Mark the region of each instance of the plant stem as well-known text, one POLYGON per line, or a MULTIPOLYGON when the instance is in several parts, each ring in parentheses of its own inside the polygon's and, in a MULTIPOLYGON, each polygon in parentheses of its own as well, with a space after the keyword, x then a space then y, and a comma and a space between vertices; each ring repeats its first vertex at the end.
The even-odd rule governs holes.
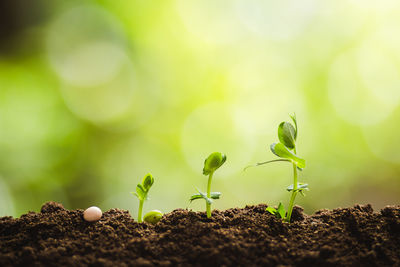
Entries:
MULTIPOLYGON (((286 219, 287 222, 290 222, 293 208, 295 199, 297 194, 298 185, 297 178, 297 167, 295 163, 293 163, 293 173, 294 177, 293 184, 293 188, 292 192, 288 209, 288 213, 286 219)), ((294 152, 296 155, 296 148, 294 148, 294 152)))
POLYGON ((282 161, 286 162, 290 162, 290 160, 286 159, 274 159, 276 160, 265 161, 267 162, 256 163, 256 166, 258 166, 274 162, 278 162, 282 161))
POLYGON ((139 204, 138 217, 138 222, 141 223, 142 221, 142 212, 144 201, 145 200, 139 200, 139 204))
MULTIPOLYGON (((211 172, 208 179, 207 192, 207 198, 211 199, 211 184, 213 173, 214 172, 211 172)), ((207 218, 210 218, 211 216, 211 204, 206 201, 206 206, 207 218)))

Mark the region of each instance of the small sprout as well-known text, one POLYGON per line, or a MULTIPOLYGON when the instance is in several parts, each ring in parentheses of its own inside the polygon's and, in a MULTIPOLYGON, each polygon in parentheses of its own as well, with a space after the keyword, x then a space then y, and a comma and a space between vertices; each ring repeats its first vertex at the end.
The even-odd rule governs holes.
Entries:
POLYGON ((226 160, 226 156, 223 154, 219 152, 214 152, 208 156, 204 163, 203 172, 204 175, 209 175, 207 189, 207 193, 204 193, 199 190, 198 189, 198 194, 191 195, 190 202, 194 200, 200 199, 204 199, 206 203, 206 208, 207 218, 211 218, 211 205, 215 199, 219 199, 222 193, 218 192, 211 192, 211 183, 213 175, 216 170, 223 165, 226 160))
POLYGON ((305 160, 297 156, 296 147, 297 136, 298 134, 297 120, 295 115, 290 116, 295 126, 288 122, 283 122, 279 124, 278 129, 278 138, 280 142, 271 144, 270 148, 273 153, 281 159, 277 159, 259 163, 246 167, 245 169, 252 166, 257 166, 274 162, 282 161, 292 163, 293 169, 293 184, 287 187, 287 191, 291 192, 291 196, 288 209, 286 214, 284 207, 280 202, 277 210, 269 206, 266 210, 271 213, 283 219, 288 222, 290 222, 293 209, 294 203, 297 193, 304 195, 304 191, 308 189, 308 184, 302 183, 297 182, 298 175, 297 170, 302 170, 305 166, 305 160))
POLYGON ((210 154, 208 158, 205 160, 204 164, 203 173, 204 175, 208 175, 216 170, 223 165, 226 160, 226 156, 225 155, 218 152, 213 152, 215 153, 210 154))
POLYGON ((147 195, 150 189, 154 182, 154 180, 153 176, 149 173, 142 179, 142 183, 137 185, 136 190, 137 191, 132 193, 139 199, 138 222, 142 222, 142 213, 144 201, 147 200, 147 195))
POLYGON ((101 209, 95 206, 93 206, 88 208, 84 211, 83 216, 84 220, 88 221, 89 222, 93 222, 97 221, 102 217, 102 213, 101 209))
POLYGON ((267 211, 279 218, 284 219, 285 219, 286 212, 282 203, 279 203, 278 208, 276 209, 272 207, 267 207, 266 210, 267 211))
POLYGON ((144 221, 149 223, 154 224, 158 223, 161 219, 163 215, 163 213, 161 211, 157 210, 152 210, 145 214, 143 218, 144 221))

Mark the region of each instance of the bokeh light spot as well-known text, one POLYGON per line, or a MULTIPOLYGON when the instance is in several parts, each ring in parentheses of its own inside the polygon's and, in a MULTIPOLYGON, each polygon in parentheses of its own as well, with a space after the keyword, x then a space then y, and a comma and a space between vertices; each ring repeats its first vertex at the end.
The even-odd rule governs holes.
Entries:
POLYGON ((233 1, 209 0, 198 0, 194 1, 178 0, 176 3, 178 13, 182 19, 184 24, 188 30, 190 32, 205 42, 213 44, 227 44, 242 38, 244 34, 244 29, 241 24, 235 10, 235 6, 233 1))
POLYGON ((397 126, 400 120, 400 110, 397 109, 393 114, 384 121, 378 124, 370 126, 366 126, 362 128, 362 132, 366 142, 371 152, 377 157, 382 160, 394 163, 400 163, 400 141, 399 143, 400 130, 397 126), (389 130, 382 130, 384 129, 391 129, 389 130))
POLYGON ((283 40, 292 39, 302 32, 311 21, 315 13, 317 4, 315 0, 298 1, 294 0, 273 1, 253 0, 239 0, 237 3, 237 10, 241 19, 249 29, 258 35, 274 40, 283 40))
POLYGON ((357 53, 350 51, 340 55, 334 62, 332 65, 329 73, 328 86, 329 97, 332 104, 339 116, 346 121, 356 125, 370 125, 375 124, 385 119, 393 110, 393 106, 386 103, 381 99, 376 97, 364 84, 358 70, 357 59, 357 53))
POLYGON ((117 21, 107 12, 95 6, 83 6, 72 8, 61 14, 51 25, 48 30, 47 43, 49 60, 55 71, 63 81, 75 86, 96 86, 111 80, 118 72, 124 62, 125 57, 123 37, 117 21))
POLYGON ((62 94, 67 105, 75 114, 84 119, 97 123, 105 123, 113 120, 125 114, 130 108, 133 102, 135 90, 135 79, 133 67, 127 64, 126 64, 119 74, 111 80, 106 83, 97 86, 87 87, 79 87, 67 85, 67 84, 61 87, 62 94))
POLYGON ((390 52, 381 44, 374 40, 370 40, 363 43, 363 44, 358 51, 357 59, 358 63, 358 70, 363 82, 374 98, 376 98, 383 102, 386 106, 395 107, 398 105, 400 98, 400 71, 390 52))

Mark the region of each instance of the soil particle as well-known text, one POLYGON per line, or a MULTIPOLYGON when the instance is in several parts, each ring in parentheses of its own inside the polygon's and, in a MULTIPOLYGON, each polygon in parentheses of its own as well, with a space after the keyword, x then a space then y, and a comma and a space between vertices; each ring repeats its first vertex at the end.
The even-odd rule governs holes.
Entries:
POLYGON ((357 205, 351 208, 328 210, 321 210, 310 216, 304 214, 302 208, 296 206, 292 215, 293 222, 290 224, 283 222, 265 211, 266 205, 249 206, 222 211, 214 210, 212 218, 208 219, 204 212, 195 212, 188 210, 178 209, 166 215, 155 225, 135 222, 127 211, 112 209, 104 213, 98 222, 86 222, 83 218, 83 210, 66 210, 60 203, 48 202, 43 205, 40 213, 30 212, 18 218, 6 217, 0 218, 0 266, 325 266, 400 266, 400 206, 388 206, 378 213, 374 212, 370 205, 357 205))

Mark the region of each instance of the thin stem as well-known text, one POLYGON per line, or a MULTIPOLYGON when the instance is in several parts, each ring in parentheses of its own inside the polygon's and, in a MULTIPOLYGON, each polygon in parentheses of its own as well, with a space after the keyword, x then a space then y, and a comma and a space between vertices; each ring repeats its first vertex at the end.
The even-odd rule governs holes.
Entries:
POLYGON ((286 159, 274 159, 276 160, 272 160, 264 162, 257 163, 254 165, 250 165, 244 168, 244 171, 251 167, 254 167, 270 163, 275 162, 291 162, 290 160, 286 159))
MULTIPOLYGON (((208 179, 207 192, 207 198, 211 199, 211 184, 213 173, 214 172, 211 172, 208 179)), ((211 216, 211 204, 206 201, 206 206, 207 218, 210 218, 211 216)))
POLYGON ((273 162, 279 162, 281 161, 286 162, 290 162, 290 160, 286 159, 274 159, 276 160, 265 161, 267 162, 256 163, 256 166, 258 166, 273 162))
POLYGON ((143 208, 144 200, 139 200, 139 204, 138 217, 138 222, 141 223, 142 221, 142 212, 143 208))
MULTIPOLYGON (((287 222, 290 222, 293 208, 295 199, 297 194, 298 185, 297 178, 297 167, 295 163, 293 163, 293 173, 294 177, 293 182, 293 188, 292 192, 288 209, 288 213, 286 219, 287 222)), ((296 155, 296 148, 294 148, 294 152, 296 155)))

